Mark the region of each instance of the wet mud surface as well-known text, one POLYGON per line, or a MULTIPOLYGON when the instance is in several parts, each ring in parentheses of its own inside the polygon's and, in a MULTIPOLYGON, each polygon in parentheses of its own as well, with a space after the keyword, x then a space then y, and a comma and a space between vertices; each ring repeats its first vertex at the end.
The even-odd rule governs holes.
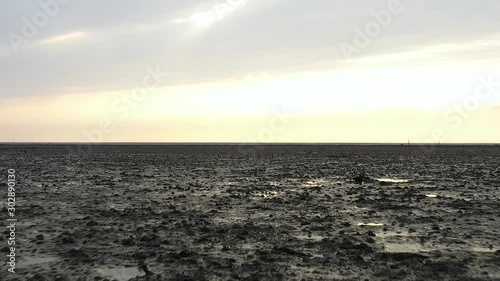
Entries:
MULTIPOLYGON (((5 146, 0 146, 0 166, 2 171, 12 168, 17 170, 18 261, 15 275, 8 273, 6 264, 0 270, 0 280, 305 280, 500 280, 500 146, 437 146, 432 153, 422 154, 417 146, 273 146, 259 147, 257 155, 246 154, 237 146, 94 146, 90 155, 69 154, 66 146, 5 146), (362 171, 373 180, 360 184, 351 180, 362 171)), ((3 232, 0 242, 1 256, 5 257, 8 231, 3 232)))

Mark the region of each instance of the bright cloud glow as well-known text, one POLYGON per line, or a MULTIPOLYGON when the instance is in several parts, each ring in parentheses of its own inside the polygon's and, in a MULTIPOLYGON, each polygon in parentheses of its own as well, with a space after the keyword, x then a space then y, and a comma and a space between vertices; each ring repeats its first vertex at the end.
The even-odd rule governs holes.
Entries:
POLYGON ((193 14, 190 18, 190 20, 199 26, 203 27, 207 27, 211 25, 217 21, 218 20, 217 16, 214 12, 210 11, 206 11, 208 12, 204 12, 193 14))
POLYGON ((406 141, 407 137, 417 140, 428 138, 435 126, 450 127, 442 114, 462 103, 477 110, 468 114, 460 128, 448 130, 449 142, 499 142, 500 131, 491 129, 491 120, 499 120, 500 112, 500 19, 495 12, 500 9, 500 1, 489 1, 488 6, 465 0, 449 1, 445 5, 428 1, 402 1, 405 9, 365 45, 354 30, 365 27, 373 14, 386 5, 388 1, 343 1, 319 0, 315 2, 279 0, 257 1, 220 0, 213 1, 112 1, 104 5, 98 1, 78 1, 78 8, 66 6, 44 26, 28 26, 13 15, 26 16, 30 21, 38 1, 29 4, 13 1, 1 11, 7 16, 0 16, 0 27, 4 36, 12 32, 18 35, 0 43, 0 120, 12 120, 0 124, 0 141, 85 141, 81 131, 95 129, 104 118, 111 118, 118 129, 103 141, 244 141, 267 126, 275 110, 286 109, 297 116, 282 133, 276 133, 274 141, 406 141), (130 92, 143 84, 147 66, 160 69, 153 74, 162 81, 148 90, 149 96, 139 104, 134 103, 130 92), (487 86, 492 95, 479 101, 473 99, 480 77, 496 77, 487 86), (337 47, 344 42, 357 42, 364 46, 349 60, 337 47), (130 106, 125 107, 126 118, 120 119, 112 106, 117 100, 130 106))
MULTIPOLYGON (((432 62, 440 62, 440 61, 448 63, 451 61, 464 60, 469 59, 463 54, 478 54, 490 51, 497 51, 500 47, 500 36, 492 36, 481 39, 458 43, 439 44, 427 46, 414 51, 395 53, 373 56, 363 57, 352 61, 353 63, 364 64, 375 64, 404 63, 408 63, 419 64, 419 61, 432 62)), ((496 58, 491 58, 491 60, 496 60, 496 58)))
POLYGON ((66 42, 70 42, 82 39, 83 38, 86 36, 86 33, 82 32, 72 32, 74 33, 69 33, 52 37, 41 42, 43 44, 53 44, 66 42))

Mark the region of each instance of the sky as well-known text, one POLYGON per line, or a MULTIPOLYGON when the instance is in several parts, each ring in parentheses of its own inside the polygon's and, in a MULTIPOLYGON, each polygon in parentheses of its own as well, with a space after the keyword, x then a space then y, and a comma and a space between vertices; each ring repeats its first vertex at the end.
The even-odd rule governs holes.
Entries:
POLYGON ((329 0, 302 1, 296 0, 106 0, 56 0, 20 1, 0 0, 0 142, 342 142, 372 142, 481 143, 500 143, 500 127, 494 125, 500 118, 500 2, 495 0, 361 0, 351 1, 329 0))

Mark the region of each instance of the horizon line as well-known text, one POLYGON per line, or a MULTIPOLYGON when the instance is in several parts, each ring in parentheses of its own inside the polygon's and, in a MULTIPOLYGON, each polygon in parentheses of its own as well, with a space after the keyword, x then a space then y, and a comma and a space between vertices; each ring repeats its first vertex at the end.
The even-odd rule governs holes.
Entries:
POLYGON ((500 143, 488 142, 482 143, 474 142, 470 143, 464 142, 436 143, 432 143, 416 142, 412 143, 400 142, 59 142, 0 142, 0 145, 53 145, 96 145, 94 146, 103 145, 390 145, 407 146, 430 145, 434 145, 438 146, 443 145, 498 145, 500 143))

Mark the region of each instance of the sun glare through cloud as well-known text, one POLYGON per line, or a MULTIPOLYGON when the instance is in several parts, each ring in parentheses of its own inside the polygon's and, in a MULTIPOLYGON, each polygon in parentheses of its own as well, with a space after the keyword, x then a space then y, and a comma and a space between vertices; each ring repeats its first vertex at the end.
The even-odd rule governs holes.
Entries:
POLYGON ((218 19, 216 14, 211 11, 206 11, 208 12, 202 12, 193 14, 190 18, 191 21, 197 25, 203 27, 207 27, 211 25, 217 21, 218 19))

